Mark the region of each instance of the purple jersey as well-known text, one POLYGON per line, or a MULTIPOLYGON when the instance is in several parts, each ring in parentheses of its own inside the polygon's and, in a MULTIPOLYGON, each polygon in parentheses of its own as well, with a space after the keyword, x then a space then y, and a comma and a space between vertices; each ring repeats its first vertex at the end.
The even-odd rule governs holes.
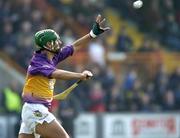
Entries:
POLYGON ((33 56, 30 62, 30 64, 28 68, 26 80, 23 91, 23 98, 25 102, 34 103, 41 103, 45 105, 50 105, 50 104, 52 100, 54 88, 55 80, 50 77, 53 71, 54 72, 56 69, 56 65, 61 61, 65 59, 69 56, 73 54, 73 46, 67 46, 63 48, 62 48, 60 52, 56 54, 55 55, 52 60, 53 61, 48 60, 47 56, 44 53, 36 52, 33 56))
POLYGON ((49 77, 54 70, 55 72, 56 66, 59 62, 63 60, 69 56, 73 54, 73 47, 71 46, 67 46, 63 48, 62 49, 62 50, 53 57, 52 61, 50 61, 48 60, 46 55, 41 53, 37 53, 37 51, 32 58, 30 62, 29 68, 28 69, 28 73, 32 75, 43 75, 47 77, 49 77))

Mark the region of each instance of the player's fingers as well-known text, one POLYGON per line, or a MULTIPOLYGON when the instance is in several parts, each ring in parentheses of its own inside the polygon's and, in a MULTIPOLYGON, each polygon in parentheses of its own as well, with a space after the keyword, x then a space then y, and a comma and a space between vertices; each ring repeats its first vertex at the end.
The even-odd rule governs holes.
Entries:
POLYGON ((105 31, 107 31, 111 29, 110 27, 101 28, 103 27, 99 28, 105 31))
POLYGON ((96 22, 99 23, 100 23, 101 19, 101 15, 99 14, 96 19, 96 22))
POLYGON ((99 25, 102 26, 106 19, 104 18, 103 20, 99 22, 99 25))
POLYGON ((85 80, 89 79, 94 75, 89 71, 84 71, 85 77, 86 75, 85 80))
POLYGON ((87 77, 92 77, 94 75, 90 72, 87 72, 87 77))

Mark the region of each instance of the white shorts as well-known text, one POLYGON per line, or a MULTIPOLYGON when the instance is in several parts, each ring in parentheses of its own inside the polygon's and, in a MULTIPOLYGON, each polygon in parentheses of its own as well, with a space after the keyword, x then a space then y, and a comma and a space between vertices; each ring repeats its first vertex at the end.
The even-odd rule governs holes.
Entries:
MULTIPOLYGON (((34 133, 35 135, 35 128, 37 124, 42 124, 44 122, 50 123, 51 122, 54 120, 56 120, 55 116, 53 114, 49 112, 47 107, 41 104, 35 104, 29 103, 25 103, 23 106, 21 115, 22 119, 22 121, 20 129, 19 134, 23 133, 26 134, 32 134, 34 133)), ((38 135, 37 137, 39 137, 38 135)))

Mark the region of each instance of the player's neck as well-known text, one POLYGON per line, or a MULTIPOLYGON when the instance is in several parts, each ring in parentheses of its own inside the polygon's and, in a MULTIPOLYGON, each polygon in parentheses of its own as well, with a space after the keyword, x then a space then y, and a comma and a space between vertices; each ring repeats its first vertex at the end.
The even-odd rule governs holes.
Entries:
POLYGON ((47 51, 46 53, 48 60, 52 60, 54 56, 54 53, 47 51))

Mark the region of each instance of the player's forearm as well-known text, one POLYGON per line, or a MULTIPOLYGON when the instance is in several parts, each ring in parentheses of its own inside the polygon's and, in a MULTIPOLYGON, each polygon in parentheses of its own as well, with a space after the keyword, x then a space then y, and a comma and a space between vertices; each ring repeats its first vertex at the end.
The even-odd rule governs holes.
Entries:
POLYGON ((75 51, 78 50, 86 44, 92 39, 90 35, 91 34, 86 34, 86 35, 77 40, 72 44, 74 48, 75 51))
POLYGON ((78 73, 62 70, 58 69, 54 71, 51 75, 52 78, 60 79, 65 80, 80 79, 83 77, 82 73, 78 73))
POLYGON ((98 15, 96 19, 96 21, 93 25, 92 29, 91 30, 88 34, 77 40, 72 44, 74 47, 74 49, 75 51, 79 49, 84 45, 89 42, 92 38, 95 38, 104 32, 110 29, 109 27, 102 27, 102 23, 105 21, 105 17, 104 19, 101 19, 101 15, 98 15))

